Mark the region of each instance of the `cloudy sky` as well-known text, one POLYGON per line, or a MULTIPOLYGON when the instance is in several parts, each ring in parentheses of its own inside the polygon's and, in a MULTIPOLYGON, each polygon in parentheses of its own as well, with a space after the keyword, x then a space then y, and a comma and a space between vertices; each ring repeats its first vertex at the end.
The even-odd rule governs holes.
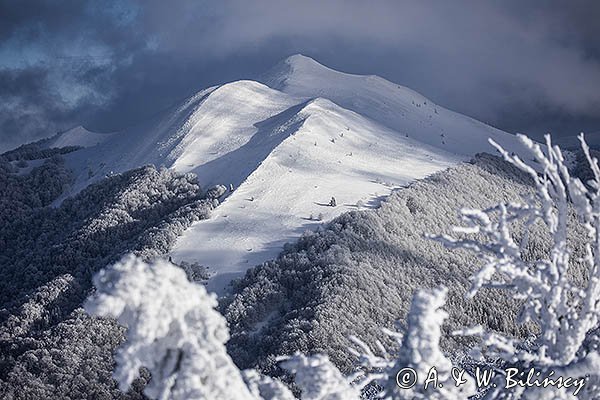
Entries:
POLYGON ((200 89, 218 83, 257 76, 283 58, 296 53, 303 53, 333 68, 352 73, 376 74, 418 91, 442 105, 511 132, 524 132, 536 135, 550 131, 559 136, 600 130, 600 2, 594 1, 518 1, 403 1, 313 0, 295 1, 271 0, 178 1, 146 0, 68 1, 0 0, 0 151, 81 124, 96 131, 113 131, 137 123, 200 89))

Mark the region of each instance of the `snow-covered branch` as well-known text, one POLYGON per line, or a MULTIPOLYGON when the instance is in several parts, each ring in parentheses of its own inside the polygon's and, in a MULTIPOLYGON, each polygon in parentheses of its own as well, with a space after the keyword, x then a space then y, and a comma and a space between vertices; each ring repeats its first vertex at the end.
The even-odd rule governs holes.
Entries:
MULTIPOLYGON (((510 154, 499 145, 490 140, 507 161, 530 176, 536 189, 536 195, 526 204, 507 203, 480 210, 461 210, 463 225, 453 230, 461 236, 433 236, 449 248, 460 248, 476 253, 483 261, 483 265, 472 278, 473 284, 469 295, 473 296, 483 287, 509 289, 513 297, 523 301, 519 322, 533 321, 540 327, 540 334, 533 347, 521 346, 517 340, 486 332, 481 329, 460 332, 481 337, 483 343, 490 351, 488 355, 499 357, 507 362, 547 369, 568 369, 573 365, 588 365, 581 362, 589 355, 582 347, 589 331, 597 327, 600 310, 600 293, 598 268, 600 264, 600 170, 582 135, 580 139, 583 151, 591 167, 594 179, 585 185, 576 177, 571 176, 561 151, 547 135, 545 148, 520 134, 520 140, 537 164, 535 168, 528 165, 516 155, 510 154), (570 218, 573 211, 587 230, 589 239, 586 245, 584 284, 574 280, 572 252, 567 240, 570 218), (523 256, 533 225, 541 222, 551 237, 550 252, 544 257, 530 261, 523 256), (516 228, 521 223, 522 231, 516 228)), ((589 353, 590 359, 596 360, 596 353, 589 353)))
POLYGON ((447 290, 442 288, 431 290, 418 290, 413 298, 407 320, 407 329, 404 335, 398 334, 392 334, 397 340, 400 347, 398 355, 393 359, 385 350, 380 349, 381 356, 376 356, 366 344, 354 337, 353 341, 358 345, 358 350, 352 351, 358 356, 360 364, 368 372, 361 384, 365 385, 375 380, 383 387, 383 392, 380 398, 391 400, 410 399, 452 400, 467 397, 475 393, 475 387, 472 378, 464 374, 465 381, 458 387, 452 376, 452 363, 443 353, 440 348, 440 341, 442 334, 441 326, 448 315, 442 308, 445 304, 447 290), (398 379, 402 380, 406 373, 406 379, 416 379, 412 387, 408 381, 400 385, 398 379), (435 384, 425 385, 426 381, 435 376, 435 384), (417 375, 412 375, 413 370, 417 375))
POLYGON ((305 356, 298 353, 290 357, 281 357, 280 362, 281 366, 295 375, 295 382, 301 388, 303 400, 358 400, 361 392, 355 387, 351 386, 349 381, 326 356, 320 354, 312 356, 305 356))
MULTIPOLYGON (((122 391, 126 391, 137 376, 141 367, 148 368, 152 379, 143 392, 152 399, 190 400, 195 399, 218 400, 222 399, 241 400, 294 400, 292 392, 280 381, 263 375, 254 370, 239 371, 226 351, 225 342, 230 338, 225 318, 215 309, 217 303, 215 294, 208 294, 204 286, 189 282, 183 269, 161 259, 149 264, 131 255, 99 272, 93 279, 97 291, 86 301, 85 308, 89 314, 112 317, 127 328, 125 341, 117 351, 115 357, 117 366, 113 375, 122 391)), ((295 374, 297 384, 302 390, 302 398, 310 400, 349 400, 359 398, 359 392, 323 354, 307 357, 299 355, 283 358, 282 367, 295 374)))

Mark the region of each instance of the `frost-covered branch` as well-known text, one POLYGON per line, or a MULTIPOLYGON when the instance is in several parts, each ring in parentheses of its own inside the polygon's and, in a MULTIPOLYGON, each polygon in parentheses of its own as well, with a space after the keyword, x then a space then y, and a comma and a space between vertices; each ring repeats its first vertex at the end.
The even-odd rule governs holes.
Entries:
POLYGON ((256 398, 256 399, 271 400, 295 400, 296 398, 290 390, 282 382, 265 375, 264 375, 253 369, 252 369, 242 371, 244 379, 249 389, 256 398))
MULTIPOLYGON (((440 341, 442 334, 441 326, 448 315, 442 308, 445 303, 446 289, 438 289, 417 291, 413 298, 407 320, 407 329, 404 335, 393 334, 400 346, 399 354, 394 358, 390 357, 388 353, 381 349, 382 356, 376 356, 366 344, 354 337, 353 341, 358 345, 358 349, 353 351, 358 357, 361 366, 368 371, 366 378, 362 382, 362 386, 376 380, 384 389, 380 398, 392 400, 407 399, 444 399, 451 400, 468 397, 476 392, 473 380, 468 376, 464 376, 465 380, 460 386, 456 386, 452 374, 453 363, 443 354, 440 348, 440 341), (397 374, 408 369, 415 371, 418 378, 414 385, 409 388, 410 382, 401 387, 397 380, 402 378, 397 374), (426 379, 433 377, 432 373, 436 375, 435 384, 431 384, 425 389, 426 379), (431 368, 435 366, 435 373, 431 368)), ((412 379, 409 372, 406 379, 412 379)))
POLYGON ((573 361, 588 331, 597 326, 600 302, 598 267, 600 263, 600 199, 598 190, 600 173, 582 136, 581 143, 595 176, 588 189, 578 178, 571 176, 560 149, 552 144, 548 135, 545 154, 540 145, 520 134, 520 140, 533 156, 541 172, 529 166, 516 155, 511 155, 496 143, 492 142, 508 162, 525 172, 532 178, 536 189, 536 197, 527 204, 502 204, 483 210, 462 210, 462 216, 465 226, 454 229, 459 233, 484 235, 485 240, 441 236, 436 238, 450 248, 463 248, 477 253, 484 261, 484 266, 474 275, 471 296, 483 287, 510 288, 515 298, 524 300, 519 322, 534 321, 541 329, 536 363, 543 365, 565 365, 573 361), (573 281, 571 267, 571 250, 567 243, 569 211, 572 207, 589 232, 590 242, 586 247, 587 254, 585 260, 589 272, 587 282, 583 287, 573 281), (551 250, 546 258, 530 261, 524 259, 523 252, 532 224, 542 220, 552 237, 551 250), (513 221, 523 221, 525 232, 521 238, 521 244, 516 242, 513 221))
POLYGON ((295 381, 302 391, 302 400, 359 400, 360 392, 356 387, 352 387, 349 381, 337 368, 329 359, 326 355, 305 356, 299 353, 293 356, 280 358, 280 364, 282 367, 295 375, 295 381))
POLYGON ((224 344, 230 337, 225 319, 214 309, 217 305, 216 296, 207 293, 204 287, 189 282, 183 270, 165 261, 148 264, 130 255, 121 261, 97 274, 93 279, 97 293, 86 302, 85 307, 89 313, 100 316, 110 316, 116 318, 119 323, 127 328, 127 339, 117 351, 115 357, 117 366, 114 375, 121 390, 126 391, 143 365, 151 372, 152 379, 145 389, 145 394, 154 399, 219 399, 232 398, 232 393, 240 400, 255 400, 242 379, 242 375, 226 352, 224 344))
MULTIPOLYGON (((472 278, 473 284, 469 295, 473 296, 483 287, 509 289, 514 298, 523 301, 519 321, 523 322, 532 321, 540 327, 540 334, 533 347, 522 346, 518 340, 486 332, 482 329, 466 330, 459 333, 479 336, 491 355, 512 363, 550 370, 560 368, 567 371, 571 366, 594 364, 598 357, 582 348, 587 334, 598 326, 600 307, 599 265, 600 261, 600 170, 581 134, 581 145, 595 178, 586 186, 578 178, 571 176, 561 150, 546 136, 546 148, 519 134, 519 139, 537 163, 536 168, 529 166, 516 155, 510 154, 499 145, 490 140, 507 161, 530 176, 536 189, 535 196, 525 204, 506 203, 481 210, 464 209, 461 213, 464 225, 453 230, 461 236, 433 236, 449 248, 460 248, 473 252, 483 260, 483 265, 472 278), (587 230, 589 241, 585 244, 586 254, 583 261, 586 267, 583 283, 574 281, 572 253, 567 241, 569 218, 572 209, 587 230), (529 260, 523 256, 533 225, 541 222, 550 234, 551 244, 549 253, 541 259, 529 260), (523 233, 519 234, 514 222, 522 223, 523 233), (589 362, 581 363, 589 355, 589 362)), ((597 370, 591 369, 587 372, 598 374, 597 370)))

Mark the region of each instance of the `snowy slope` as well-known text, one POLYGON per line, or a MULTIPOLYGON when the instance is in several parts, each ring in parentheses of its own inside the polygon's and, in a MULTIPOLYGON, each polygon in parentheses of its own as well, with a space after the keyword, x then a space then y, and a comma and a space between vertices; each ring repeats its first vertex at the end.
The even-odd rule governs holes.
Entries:
POLYGON ((64 135, 58 138, 62 143, 79 144, 88 147, 66 155, 67 162, 76 172, 76 180, 70 194, 107 175, 149 164, 197 174, 202 185, 224 184, 236 188, 217 209, 213 218, 196 223, 181 236, 171 253, 174 261, 197 262, 208 267, 214 275, 209 284, 210 289, 223 293, 230 279, 240 275, 251 266, 277 256, 284 243, 346 211, 375 206, 394 189, 466 159, 480 151, 493 151, 486 138, 491 137, 515 151, 515 137, 469 118, 442 108, 413 91, 377 77, 351 75, 331 70, 304 56, 293 56, 280 63, 263 78, 263 83, 245 80, 208 88, 137 126, 105 137, 96 144, 88 133, 64 135), (338 207, 326 206, 333 195, 337 199, 338 207))
POLYGON ((206 186, 224 182, 239 183, 249 172, 242 173, 239 168, 231 168, 226 173, 211 162, 243 145, 258 131, 254 124, 270 117, 297 103, 297 99, 254 81, 239 81, 204 90, 186 100, 180 105, 134 127, 114 135, 98 145, 77 151, 67 156, 67 161, 73 170, 77 171, 76 183, 67 195, 72 195, 91 183, 107 175, 122 172, 144 165, 150 164, 172 168, 181 172, 197 172, 202 183, 206 186))
POLYGON ((174 261, 198 262, 209 267, 215 275, 208 285, 208 289, 221 293, 232 278, 239 277, 247 268, 277 256, 285 243, 299 237, 306 229, 314 229, 321 224, 319 216, 325 221, 347 211, 374 206, 394 189, 458 162, 462 158, 402 136, 393 131, 324 99, 316 99, 291 116, 287 113, 263 126, 256 136, 256 148, 271 148, 273 143, 280 143, 242 184, 216 211, 211 219, 193 225, 178 241, 172 252, 174 261), (327 205, 333 195, 339 205, 333 208, 327 205))

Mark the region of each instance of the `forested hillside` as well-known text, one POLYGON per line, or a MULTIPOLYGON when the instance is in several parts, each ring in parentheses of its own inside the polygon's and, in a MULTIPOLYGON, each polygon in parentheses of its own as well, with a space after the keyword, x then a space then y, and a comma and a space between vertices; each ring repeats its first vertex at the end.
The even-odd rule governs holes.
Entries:
MULTIPOLYGON (((482 208, 506 201, 519 201, 534 192, 529 178, 497 157, 481 153, 472 163, 460 165, 417 182, 392 194, 377 210, 345 213, 322 230, 307 234, 295 244, 289 245, 277 259, 263 264, 252 270, 237 284, 234 295, 222 310, 231 324, 232 338, 229 344, 230 352, 240 366, 249 367, 257 364, 266 371, 273 372, 275 355, 290 354, 297 350, 307 353, 324 351, 345 371, 352 367, 353 359, 347 348, 350 344, 347 336, 354 335, 369 343, 387 339, 380 331, 381 327, 393 328, 395 320, 404 320, 414 289, 443 285, 449 288, 447 306, 450 316, 445 328, 447 334, 458 327, 481 324, 495 330, 525 337, 531 334, 531 327, 517 327, 514 320, 518 306, 506 293, 488 290, 468 301, 463 297, 470 284, 468 278, 481 262, 463 251, 450 251, 424 235, 447 233, 458 223, 458 211, 462 208, 482 208)), ((530 257, 539 256, 549 249, 549 237, 540 229, 538 233, 531 235, 528 250, 530 257)), ((444 341, 445 350, 460 350, 462 343, 457 339, 444 341)), ((583 230, 572 231, 570 239, 575 246, 584 234, 583 230)))
POLYGON ((38 159, 49 155, 49 150, 39 151, 27 148, 25 153, 12 152, 0 158, 0 307, 0 397, 5 399, 86 398, 138 398, 140 394, 132 393, 126 396, 118 391, 111 376, 113 366, 112 351, 123 340, 122 331, 113 321, 89 317, 80 307, 83 299, 89 294, 92 274, 129 251, 148 259, 164 255, 179 234, 194 221, 207 217, 223 192, 219 187, 204 193, 193 174, 180 175, 168 170, 144 167, 106 178, 56 207, 50 206, 70 181, 70 175, 63 165, 59 150, 50 151, 51 159, 38 159))
MULTIPOLYGON (((485 207, 501 201, 517 201, 533 192, 529 178, 498 158, 484 154, 467 163, 436 174, 395 192, 378 209, 349 212, 313 233, 308 233, 296 243, 289 244, 278 258, 251 269, 235 286, 235 293, 221 303, 231 329, 230 354, 241 368, 257 366, 266 372, 275 373, 274 357, 295 352, 326 352, 337 365, 348 372, 355 361, 347 348, 349 335, 355 335, 370 344, 379 339, 392 347, 393 339, 386 340, 379 327, 393 328, 394 322, 405 318, 414 289, 443 285, 449 288, 447 306, 450 317, 444 328, 447 333, 458 327, 480 323, 494 330, 526 337, 533 333, 531 326, 517 327, 513 319, 519 304, 501 292, 483 291, 471 301, 462 297, 470 284, 468 278, 479 264, 476 258, 462 251, 451 251, 424 236, 429 233, 447 233, 456 222, 460 207, 485 207)), ((0 159, 1 182, 0 241, 3 250, 0 257, 0 396, 9 399, 71 398, 138 398, 149 375, 145 372, 126 395, 118 390, 112 377, 114 349, 123 341, 123 330, 113 320, 88 316, 81 308, 82 301, 90 292, 92 274, 130 251, 148 260, 168 253, 178 235, 194 221, 207 217, 225 191, 221 186, 204 192, 193 174, 181 175, 168 170, 145 167, 107 177, 57 206, 51 206, 71 179, 58 151, 38 153, 29 149, 26 157, 15 153, 0 159)), ((527 248, 532 259, 548 250, 548 237, 541 230, 532 236, 527 248)), ((466 339, 445 339, 443 346, 459 358, 466 339)), ((185 265, 189 277, 203 277, 205 273, 201 266, 185 265)), ((574 229, 569 239, 575 246, 584 233, 574 229)), ((589 171, 575 167, 583 176, 589 171)))

